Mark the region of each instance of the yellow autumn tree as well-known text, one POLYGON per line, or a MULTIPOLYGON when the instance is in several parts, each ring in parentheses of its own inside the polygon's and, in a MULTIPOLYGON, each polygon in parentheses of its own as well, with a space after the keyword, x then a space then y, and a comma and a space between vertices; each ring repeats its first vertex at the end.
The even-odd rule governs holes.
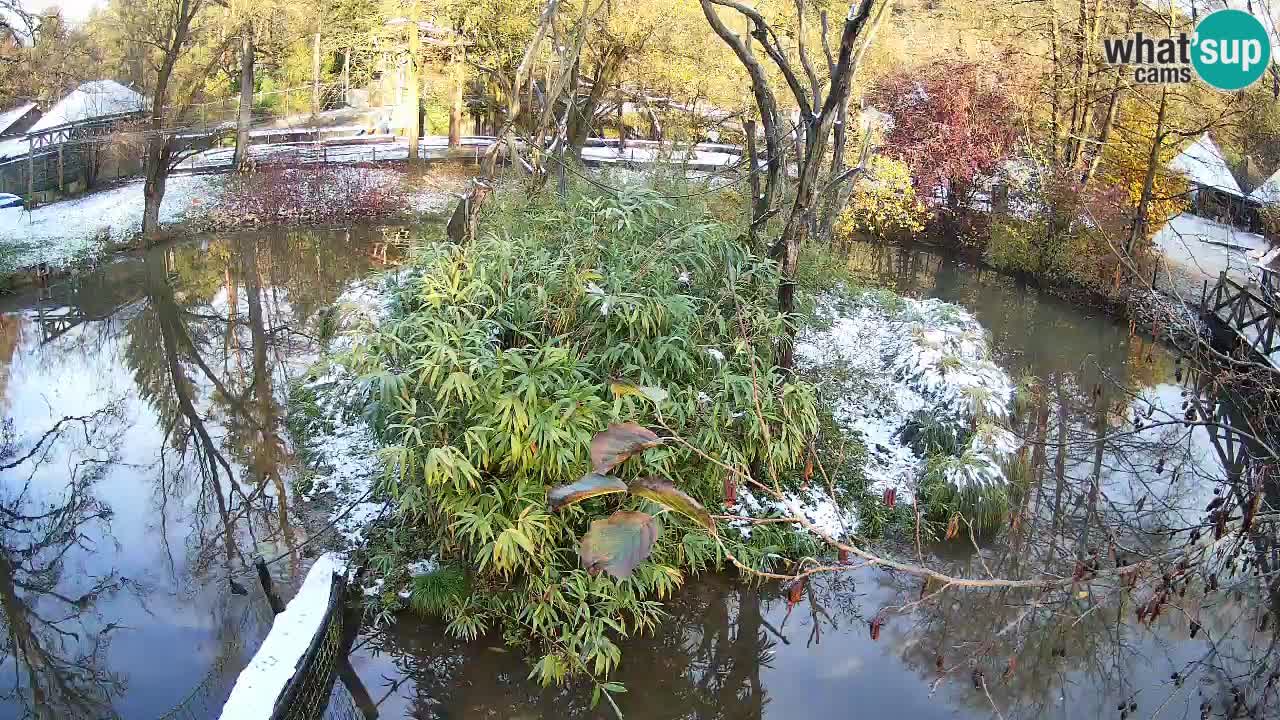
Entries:
MULTIPOLYGON (((1113 135, 1104 150, 1099 172, 1102 187, 1113 189, 1116 194, 1110 198, 1114 211, 1132 217, 1142 198, 1153 146, 1156 142, 1158 108, 1141 96, 1131 96, 1122 103, 1113 135)), ((1171 119, 1167 117, 1161 127, 1156 156, 1156 165, 1151 194, 1146 210, 1148 239, 1170 219, 1182 212, 1186 208, 1188 187, 1185 178, 1168 168, 1170 161, 1178 154, 1185 139, 1182 134, 1174 132, 1171 119)))

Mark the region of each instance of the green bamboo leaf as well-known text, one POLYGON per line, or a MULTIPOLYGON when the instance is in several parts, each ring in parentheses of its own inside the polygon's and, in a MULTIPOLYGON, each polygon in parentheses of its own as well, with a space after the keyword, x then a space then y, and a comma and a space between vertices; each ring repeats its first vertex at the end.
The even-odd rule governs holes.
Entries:
POLYGON ((587 534, 583 536, 580 545, 580 556, 584 565, 590 573, 595 574, 603 570, 619 579, 627 578, 639 564, 649 557, 658 536, 658 527, 653 517, 645 513, 629 511, 618 511, 607 519, 593 521, 587 534))
POLYGON ((637 452, 662 444, 660 438, 650 430, 635 423, 610 424, 607 430, 596 434, 592 440, 590 453, 594 469, 598 473, 606 473, 637 452))
POLYGON ((631 493, 653 501, 669 509, 685 515, 709 530, 714 530, 714 521, 703 505, 693 498, 667 481, 652 477, 646 477, 633 482, 630 487, 631 493))
POLYGON ((549 503, 552 510, 558 510, 596 496, 608 494, 627 492, 627 485, 617 478, 612 476, 593 472, 585 475, 573 483, 556 487, 549 491, 548 496, 549 503))

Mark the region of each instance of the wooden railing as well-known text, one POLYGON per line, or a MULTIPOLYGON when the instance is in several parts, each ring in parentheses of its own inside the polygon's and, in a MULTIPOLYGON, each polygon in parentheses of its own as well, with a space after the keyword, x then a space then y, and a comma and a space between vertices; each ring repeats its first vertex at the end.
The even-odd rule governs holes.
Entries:
POLYGON ((1267 299, 1250 288, 1231 279, 1223 271, 1210 296, 1207 309, 1236 334, 1259 355, 1271 363, 1271 355, 1280 348, 1280 310, 1267 299))

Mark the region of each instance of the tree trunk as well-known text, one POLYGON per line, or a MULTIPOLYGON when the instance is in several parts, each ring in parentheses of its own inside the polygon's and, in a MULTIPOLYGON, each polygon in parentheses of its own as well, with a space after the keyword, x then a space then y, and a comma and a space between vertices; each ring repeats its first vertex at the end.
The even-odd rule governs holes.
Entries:
POLYGON ((464 73, 462 64, 455 61, 453 68, 453 91, 450 109, 448 144, 450 148, 457 148, 461 146, 464 99, 464 73))
POLYGON ((1131 226, 1125 249, 1127 255, 1132 256, 1133 250, 1139 237, 1145 238, 1148 224, 1148 209, 1152 196, 1155 176, 1160 163, 1160 151, 1162 147, 1164 135, 1164 123, 1167 106, 1167 86, 1162 86, 1160 102, 1144 180, 1143 189, 1131 226))
POLYGON ((571 109, 569 120, 568 152, 570 157, 580 161, 582 149, 593 128, 595 114, 611 80, 615 74, 623 58, 623 51, 618 46, 612 46, 606 51, 594 73, 592 86, 585 100, 579 105, 575 97, 570 97, 571 109))
POLYGON ((238 172, 245 172, 248 168, 250 136, 249 132, 252 118, 255 51, 251 27, 246 27, 243 32, 241 45, 240 102, 238 117, 234 166, 238 172))
POLYGON ((142 231, 145 238, 153 240, 159 229, 159 212, 165 191, 167 182, 169 153, 167 138, 161 136, 148 139, 147 159, 144 174, 144 210, 142 231))
POLYGON ((321 63, 321 33, 316 32, 313 37, 312 80, 313 80, 312 95, 312 112, 313 116, 319 114, 322 108, 321 97, 320 75, 321 63))
POLYGON ((409 24, 409 42, 408 91, 406 101, 409 118, 408 130, 409 134, 409 161, 411 165, 417 164, 419 157, 419 140, 422 134, 420 104, 420 82, 417 66, 420 49, 420 34, 418 25, 416 21, 409 24))

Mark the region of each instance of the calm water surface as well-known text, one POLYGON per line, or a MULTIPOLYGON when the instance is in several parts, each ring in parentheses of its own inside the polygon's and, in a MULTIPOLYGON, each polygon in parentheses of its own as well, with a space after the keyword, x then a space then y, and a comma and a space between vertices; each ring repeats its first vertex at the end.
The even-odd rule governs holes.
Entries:
POLYGON ((215 718, 231 684, 265 633, 271 616, 257 585, 242 570, 252 555, 286 556, 271 568, 286 588, 305 567, 305 530, 286 499, 297 466, 283 429, 288 379, 317 354, 318 317, 352 281, 395 260, 403 244, 395 231, 361 229, 322 231, 258 231, 210 236, 130 256, 49 288, 8 299, 0 314, 0 404, 6 424, 0 474, 0 600, 3 652, 0 668, 0 718, 215 718), (249 594, 231 593, 232 574, 249 594))
MULTIPOLYGON (((1034 598, 1006 590, 955 592, 902 613, 895 610, 921 597, 921 580, 906 575, 866 568, 818 583, 804 601, 791 608, 779 587, 750 587, 714 576, 691 582, 668 607, 671 615, 654 636, 627 640, 617 679, 629 689, 616 700, 627 719, 884 718, 992 718, 997 710, 1006 718, 1198 718, 1203 699, 1222 700, 1234 678, 1258 656, 1231 633, 1257 609, 1233 600, 1200 615, 1205 628, 1196 641, 1188 638, 1188 616, 1167 616, 1150 628, 1133 624, 1133 607, 1100 606, 1087 614, 1087 598, 1028 608, 1034 598), (876 641, 871 638, 869 622, 880 614, 887 618, 876 641), (975 687, 975 671, 981 672, 990 696, 975 687), (1189 679, 1175 684, 1173 672, 1189 679)), ((1152 495, 1145 519, 1167 525, 1195 519, 1221 469, 1204 436, 1168 448, 1159 438, 1143 436, 1099 447, 1082 433, 1092 427, 1118 427, 1136 407, 1179 410, 1182 395, 1172 354, 1106 317, 1094 316, 997 275, 926 252, 860 245, 851 252, 850 264, 864 280, 914 296, 939 298, 968 307, 991 332, 998 360, 1015 376, 1032 375, 1040 391, 1021 423, 1023 433, 1069 449, 1032 458, 1038 482, 1022 503, 1020 530, 974 554, 972 544, 958 543, 927 549, 935 565, 968 575, 1014 576, 1075 555, 1077 545, 1101 542, 1082 533, 1083 482, 1095 474, 1103 478, 1104 514, 1134 505, 1142 495, 1152 495)), ((495 636, 469 645, 447 637, 437 624, 406 617, 391 629, 366 633, 353 661, 384 717, 445 718, 613 718, 607 706, 591 708, 589 687, 543 689, 528 680, 529 662, 495 636)))

